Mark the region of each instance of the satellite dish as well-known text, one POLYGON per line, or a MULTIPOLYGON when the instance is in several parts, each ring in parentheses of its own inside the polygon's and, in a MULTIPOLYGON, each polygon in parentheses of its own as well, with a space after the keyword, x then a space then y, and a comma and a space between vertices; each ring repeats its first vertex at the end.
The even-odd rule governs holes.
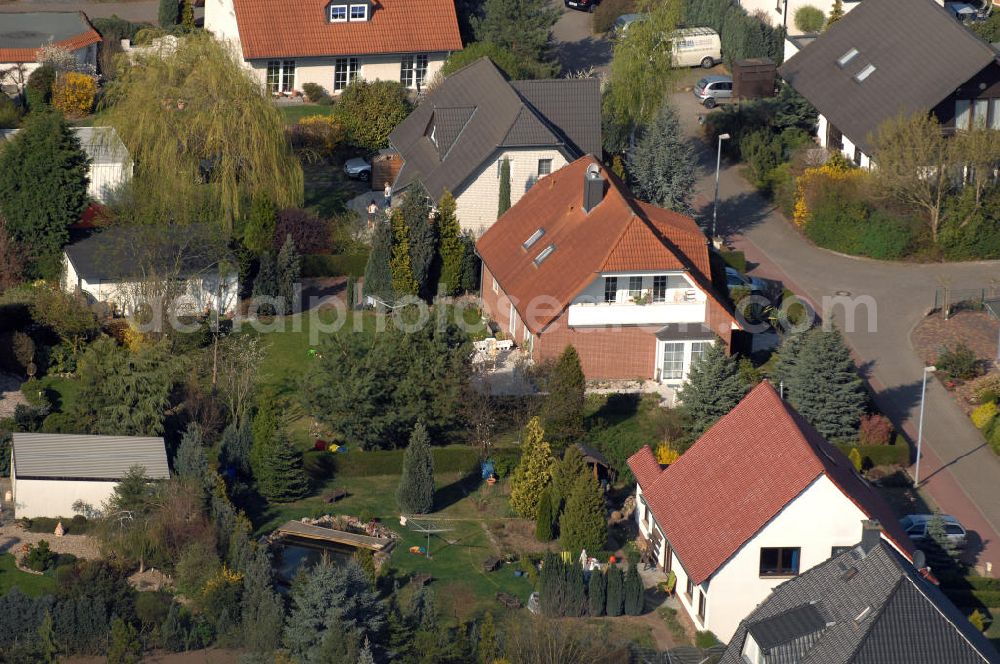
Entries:
POLYGON ((926 567, 926 556, 924 551, 918 549, 914 554, 913 559, 913 564, 916 569, 920 570, 926 567))
POLYGON ((588 178, 593 179, 597 179, 600 175, 600 169, 599 165, 595 164, 590 164, 587 168, 586 174, 588 178))

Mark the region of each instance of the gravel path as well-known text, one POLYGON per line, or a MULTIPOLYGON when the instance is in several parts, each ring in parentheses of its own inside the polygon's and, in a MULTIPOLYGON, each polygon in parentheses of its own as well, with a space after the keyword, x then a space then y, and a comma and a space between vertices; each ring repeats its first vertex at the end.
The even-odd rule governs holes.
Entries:
POLYGON ((47 540, 52 551, 59 553, 70 553, 80 558, 95 559, 100 558, 100 553, 96 541, 86 535, 66 535, 57 538, 54 534, 36 533, 25 531, 17 522, 0 526, 0 553, 12 553, 20 559, 20 550, 23 544, 36 544, 41 540, 47 540))
POLYGON ((27 403, 20 391, 21 380, 10 374, 0 372, 0 418, 4 418, 12 416, 17 405, 27 403))

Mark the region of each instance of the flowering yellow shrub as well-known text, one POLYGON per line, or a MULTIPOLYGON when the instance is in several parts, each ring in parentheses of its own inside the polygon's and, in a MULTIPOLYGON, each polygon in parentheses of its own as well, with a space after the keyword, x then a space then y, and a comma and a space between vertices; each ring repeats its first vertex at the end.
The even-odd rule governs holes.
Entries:
POLYGON ((330 157, 340 144, 345 140, 346 130, 341 120, 329 115, 312 115, 301 118, 290 131, 291 142, 295 148, 314 151, 323 157, 330 157))
POLYGON ((674 463, 680 457, 680 453, 668 442, 663 442, 657 446, 655 454, 657 462, 661 465, 668 465, 674 463))
POLYGON ((826 185, 837 183, 858 183, 867 176, 867 171, 851 167, 844 159, 831 158, 828 162, 818 167, 806 168, 802 175, 797 178, 793 221, 799 226, 804 226, 810 218, 809 200, 812 194, 826 185))
POLYGON ((96 79, 86 74, 75 72, 65 72, 58 76, 53 86, 52 97, 52 104, 68 118, 80 118, 89 114, 93 106, 97 88, 96 79))
POLYGON ((138 352, 149 343, 149 339, 144 333, 129 325, 122 331, 121 342, 132 352, 138 352))
POLYGON ((971 416, 972 421, 975 426, 980 429, 984 428, 997 416, 998 408, 995 402, 989 402, 981 405, 972 411, 971 416))
POLYGON ((203 595, 208 595, 223 587, 235 585, 241 583, 243 579, 242 573, 230 569, 227 565, 223 564, 217 574, 207 581, 202 589, 203 595))

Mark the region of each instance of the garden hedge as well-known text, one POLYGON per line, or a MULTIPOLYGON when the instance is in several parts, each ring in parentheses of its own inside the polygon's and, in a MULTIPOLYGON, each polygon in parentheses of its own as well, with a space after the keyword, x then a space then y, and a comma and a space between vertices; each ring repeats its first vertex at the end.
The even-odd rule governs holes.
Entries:
POLYGON ((368 259, 368 254, 348 254, 344 255, 303 255, 302 260, 302 273, 304 277, 325 277, 346 276, 363 277, 368 259))

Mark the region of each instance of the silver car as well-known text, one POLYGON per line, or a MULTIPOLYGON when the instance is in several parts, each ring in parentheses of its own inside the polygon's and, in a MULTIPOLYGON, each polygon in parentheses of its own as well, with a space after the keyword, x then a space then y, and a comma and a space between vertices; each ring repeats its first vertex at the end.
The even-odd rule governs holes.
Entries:
MULTIPOLYGON (((917 514, 903 517, 899 522, 911 540, 918 544, 930 538, 927 529, 928 524, 935 516, 931 514, 917 514)), ((946 537, 958 548, 962 548, 966 545, 967 535, 966 530, 955 517, 943 514, 939 516, 943 522, 946 537)))
POLYGON ((365 181, 370 181, 371 177, 371 163, 366 159, 358 157, 349 159, 345 162, 344 171, 349 178, 365 181))
POLYGON ((698 98, 705 107, 710 109, 715 107, 718 103, 727 103, 732 101, 733 81, 730 76, 722 75, 711 75, 702 78, 698 81, 693 90, 695 97, 698 98))

